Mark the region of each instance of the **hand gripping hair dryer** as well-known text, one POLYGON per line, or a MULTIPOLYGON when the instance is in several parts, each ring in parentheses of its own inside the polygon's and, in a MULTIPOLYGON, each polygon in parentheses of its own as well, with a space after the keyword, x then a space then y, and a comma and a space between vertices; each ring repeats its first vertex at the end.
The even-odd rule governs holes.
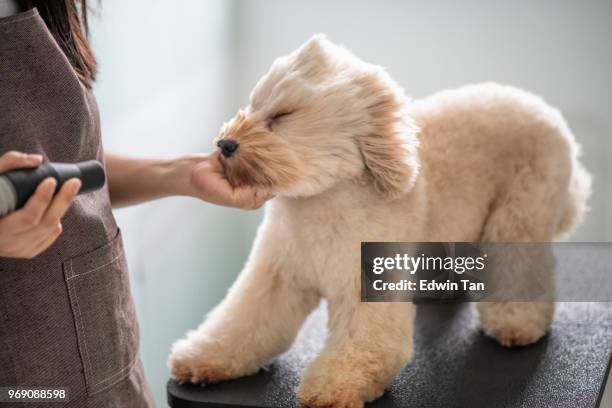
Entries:
POLYGON ((57 182, 56 194, 64 182, 72 178, 76 178, 80 179, 82 184, 78 194, 88 193, 99 189, 105 184, 105 174, 103 166, 99 161, 93 160, 76 163, 45 163, 36 168, 25 168, 12 170, 4 173, 0 173, 0 217, 23 207, 28 200, 34 193, 38 185, 45 179, 49 177, 55 178, 57 182))

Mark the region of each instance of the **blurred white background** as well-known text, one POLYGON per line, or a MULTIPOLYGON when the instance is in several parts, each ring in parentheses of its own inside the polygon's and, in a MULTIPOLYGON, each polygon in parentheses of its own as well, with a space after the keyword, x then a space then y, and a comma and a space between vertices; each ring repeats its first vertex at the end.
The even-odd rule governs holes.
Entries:
MULTIPOLYGON (((491 80, 519 86, 543 96, 547 101, 561 109, 584 148, 583 162, 594 175, 594 192, 587 221, 571 239, 581 241, 612 241, 612 196, 610 159, 612 155, 612 46, 612 2, 605 0, 578 2, 570 0, 514 1, 344 1, 132 0, 103 0, 93 24, 93 41, 102 71, 96 89, 102 114, 104 143, 108 151, 134 155, 169 157, 197 151, 208 151, 221 123, 247 104, 249 91, 277 56, 287 54, 316 32, 326 33, 331 40, 346 45, 363 59, 387 67, 393 77, 416 99, 446 87, 491 80)), ((262 212, 246 212, 216 207, 186 198, 172 198, 115 212, 124 232, 141 329, 142 356, 148 378, 159 406, 165 406, 166 359, 171 342, 199 324, 205 314, 221 299, 244 262, 262 212)))

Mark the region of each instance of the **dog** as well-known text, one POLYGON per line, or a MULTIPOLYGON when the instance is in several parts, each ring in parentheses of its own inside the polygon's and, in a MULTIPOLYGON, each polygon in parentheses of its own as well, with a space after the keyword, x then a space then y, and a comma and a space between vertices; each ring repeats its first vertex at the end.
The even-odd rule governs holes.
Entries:
MULTIPOLYGON (((413 323, 416 307, 410 302, 370 303, 360 301, 360 242, 365 241, 411 241, 549 242, 570 233, 585 215, 591 177, 579 162, 579 146, 560 113, 536 96, 513 87, 487 83, 446 90, 420 100, 410 100, 383 68, 364 62, 344 48, 318 34, 295 51, 276 60, 251 93, 249 106, 224 125, 216 142, 228 181, 234 186, 247 185, 274 191, 245 267, 221 304, 216 307, 199 327, 174 344, 168 362, 173 375, 178 381, 213 383, 255 373, 289 348, 305 319, 323 297, 328 301, 329 334, 322 352, 306 367, 297 391, 298 400, 307 407, 358 407, 382 395, 396 374, 407 364, 413 352, 413 323)), ((505 346, 526 346, 545 336, 555 310, 552 302, 482 302, 477 305, 483 331, 505 346)))

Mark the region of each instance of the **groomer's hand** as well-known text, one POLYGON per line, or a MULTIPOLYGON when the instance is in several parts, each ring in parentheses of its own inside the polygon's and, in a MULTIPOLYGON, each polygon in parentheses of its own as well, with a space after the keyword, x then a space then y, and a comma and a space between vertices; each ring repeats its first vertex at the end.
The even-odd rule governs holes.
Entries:
POLYGON ((248 186, 232 187, 225 176, 222 165, 216 152, 210 155, 192 156, 190 160, 196 160, 196 164, 192 166, 190 173, 190 181, 193 191, 192 195, 208 202, 220 205, 243 209, 255 209, 259 208, 269 199, 273 197, 271 192, 256 189, 248 186))
MULTIPOLYGON (((27 202, 24 207, 1 218, 0 219, 0 257, 23 258, 32 258, 44 251, 58 238, 62 231, 61 219, 71 205, 82 183, 77 179, 72 179, 65 182, 57 195, 53 195, 57 184, 54 178, 47 178, 39 184, 34 194, 27 202)), ((0 157, 0 173, 19 168, 36 167, 42 163, 42 156, 11 151, 0 157)))

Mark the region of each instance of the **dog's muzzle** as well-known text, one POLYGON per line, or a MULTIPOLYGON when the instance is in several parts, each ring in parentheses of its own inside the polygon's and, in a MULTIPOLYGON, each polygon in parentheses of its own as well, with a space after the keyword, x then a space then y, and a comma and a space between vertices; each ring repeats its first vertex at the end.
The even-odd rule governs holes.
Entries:
POLYGON ((219 141, 218 141, 217 145, 220 149, 222 154, 227 158, 231 157, 239 147, 239 144, 234 141, 235 140, 227 139, 223 139, 219 141))

